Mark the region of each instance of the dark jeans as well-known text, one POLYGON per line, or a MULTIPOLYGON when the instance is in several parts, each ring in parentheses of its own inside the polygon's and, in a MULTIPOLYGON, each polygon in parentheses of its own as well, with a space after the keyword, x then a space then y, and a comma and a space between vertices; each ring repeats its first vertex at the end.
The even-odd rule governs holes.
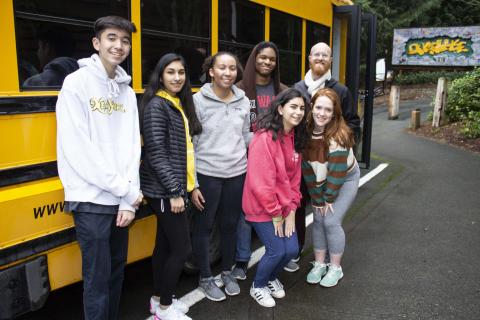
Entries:
POLYGON ((299 248, 299 255, 305 244, 306 222, 306 208, 307 204, 310 200, 310 195, 309 197, 307 187, 302 177, 301 182, 300 190, 302 195, 300 206, 296 211, 295 220, 295 225, 298 236, 299 248))
POLYGON ((236 231, 238 220, 242 210, 241 205, 245 174, 230 178, 219 178, 198 174, 198 179, 201 191, 205 199, 204 210, 200 212, 195 207, 193 214, 193 222, 192 245, 194 255, 200 270, 200 276, 204 278, 212 276, 209 258, 209 243, 210 235, 214 226, 216 215, 221 237, 220 249, 222 256, 222 271, 229 271, 234 263, 236 243, 236 231))
POLYGON ((179 213, 171 213, 170 199, 157 199, 147 198, 148 203, 153 207, 157 217, 157 229, 155 246, 152 257, 154 288, 155 295, 160 296, 160 303, 163 305, 170 305, 180 276, 185 262, 191 253, 191 250, 188 221, 186 211, 179 213))
POLYGON ((82 258, 83 294, 84 312, 86 320, 96 320, 117 319, 118 310, 124 276, 124 267, 127 259, 128 241, 128 228, 120 228, 116 226, 117 214, 99 214, 86 212, 74 211, 73 215, 75 224, 76 234, 77 240, 80 246, 82 258))
POLYGON ((259 288, 267 286, 268 281, 272 281, 278 278, 280 273, 286 264, 298 254, 298 241, 296 232, 295 231, 291 237, 280 237, 275 235, 273 223, 271 222, 251 222, 252 225, 261 241, 265 247, 265 253, 259 262, 254 280, 254 287, 259 288))
POLYGON ((244 213, 242 212, 239 217, 237 228, 236 256, 235 257, 236 262, 243 262, 248 263, 251 257, 251 246, 252 226, 247 222, 246 222, 244 213))

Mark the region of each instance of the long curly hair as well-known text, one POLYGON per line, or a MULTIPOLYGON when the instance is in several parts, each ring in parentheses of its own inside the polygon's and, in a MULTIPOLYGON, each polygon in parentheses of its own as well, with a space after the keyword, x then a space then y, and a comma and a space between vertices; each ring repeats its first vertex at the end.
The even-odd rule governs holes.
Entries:
POLYGON ((304 101, 305 107, 305 114, 301 121, 294 129, 294 147, 296 152, 300 153, 304 150, 308 137, 306 126, 306 114, 309 113, 309 109, 308 104, 301 92, 294 88, 290 88, 280 93, 279 93, 269 106, 268 111, 259 118, 257 126, 258 130, 268 130, 272 131, 272 139, 275 141, 278 137, 280 131, 284 131, 283 119, 278 111, 278 107, 283 106, 291 100, 295 98, 300 98, 304 101))
POLYGON ((315 123, 313 117, 313 111, 315 103, 319 97, 325 96, 332 101, 334 106, 332 120, 325 126, 324 135, 324 141, 329 142, 333 140, 339 145, 345 148, 351 148, 354 144, 354 139, 352 130, 348 126, 343 118, 340 100, 337 94, 333 89, 327 88, 322 88, 317 91, 311 99, 311 108, 306 118, 308 135, 311 136, 315 127, 315 123))

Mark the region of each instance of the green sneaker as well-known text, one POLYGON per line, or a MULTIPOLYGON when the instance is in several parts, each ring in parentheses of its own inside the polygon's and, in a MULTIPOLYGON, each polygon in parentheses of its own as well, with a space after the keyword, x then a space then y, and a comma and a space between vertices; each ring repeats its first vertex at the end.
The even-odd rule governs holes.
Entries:
POLYGON ((326 287, 332 287, 338 284, 339 280, 343 278, 343 274, 342 269, 340 266, 336 267, 338 266, 329 265, 328 267, 328 271, 325 276, 324 276, 320 282, 320 285, 326 287))
POLYGON ((321 280, 323 276, 327 273, 327 265, 323 263, 321 263, 317 261, 314 261, 310 263, 312 263, 313 267, 309 273, 308 273, 306 281, 311 284, 318 284, 321 280))

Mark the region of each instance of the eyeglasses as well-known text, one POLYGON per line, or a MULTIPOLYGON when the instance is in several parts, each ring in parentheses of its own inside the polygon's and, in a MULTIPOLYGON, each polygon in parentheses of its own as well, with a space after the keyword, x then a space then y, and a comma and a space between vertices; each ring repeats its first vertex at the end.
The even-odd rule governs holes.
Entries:
POLYGON ((320 57, 325 59, 330 58, 330 55, 325 53, 323 53, 317 52, 310 55, 316 58, 320 58, 320 57))

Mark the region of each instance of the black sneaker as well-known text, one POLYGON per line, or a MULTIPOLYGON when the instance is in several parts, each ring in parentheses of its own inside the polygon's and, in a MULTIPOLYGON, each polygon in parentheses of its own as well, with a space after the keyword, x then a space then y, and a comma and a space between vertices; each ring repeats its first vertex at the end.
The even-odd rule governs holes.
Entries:
POLYGON ((286 266, 284 268, 285 271, 290 272, 295 272, 299 270, 299 265, 295 262, 292 260, 290 260, 286 266))
POLYGON ((231 274, 235 279, 240 280, 246 280, 247 276, 246 275, 247 269, 246 265, 245 267, 235 265, 235 266, 232 271, 231 274))

